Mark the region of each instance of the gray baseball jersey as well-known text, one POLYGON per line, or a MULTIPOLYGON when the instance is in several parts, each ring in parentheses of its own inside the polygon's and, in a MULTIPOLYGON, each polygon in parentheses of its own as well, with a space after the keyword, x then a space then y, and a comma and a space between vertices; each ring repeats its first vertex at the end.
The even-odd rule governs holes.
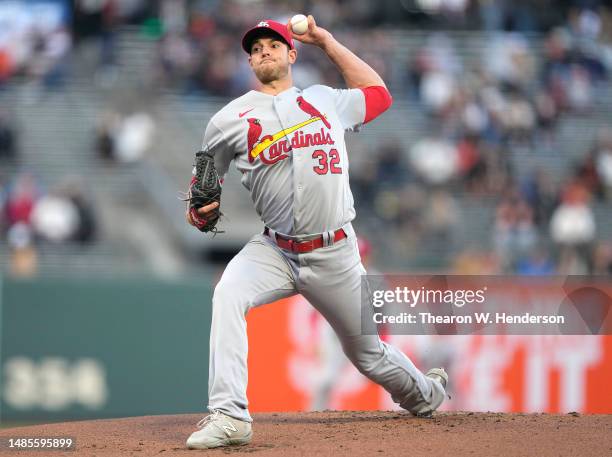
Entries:
POLYGON ((228 104, 211 119, 205 132, 203 148, 212 150, 219 173, 224 175, 233 159, 242 176, 242 183, 250 191, 257 211, 266 225, 276 232, 299 237, 331 231, 342 227, 347 237, 309 252, 298 254, 278 248, 274 236, 255 235, 227 266, 214 292, 210 342, 209 377, 209 409, 245 421, 251 421, 246 393, 248 374, 247 364, 248 344, 245 316, 250 309, 300 292, 324 316, 339 337, 347 357, 363 374, 384 387, 398 404, 416 414, 428 413, 438 408, 444 398, 444 386, 423 374, 400 350, 381 341, 377 335, 363 335, 361 329, 361 281, 364 274, 351 221, 355 216, 348 176, 348 161, 343 132, 359 127, 366 117, 365 98, 360 89, 337 90, 317 85, 304 90, 293 87, 275 96, 252 91, 228 104))
POLYGON ((252 90, 228 104, 211 119, 204 135, 203 148, 208 148, 214 152, 216 165, 221 175, 227 172, 231 159, 242 174, 242 183, 250 192, 257 212, 267 226, 278 232, 289 235, 311 235, 342 227, 356 217, 349 185, 348 159, 344 137, 345 130, 355 130, 364 120, 366 112, 364 93, 359 89, 334 89, 320 84, 303 90, 293 87, 275 96, 252 90))

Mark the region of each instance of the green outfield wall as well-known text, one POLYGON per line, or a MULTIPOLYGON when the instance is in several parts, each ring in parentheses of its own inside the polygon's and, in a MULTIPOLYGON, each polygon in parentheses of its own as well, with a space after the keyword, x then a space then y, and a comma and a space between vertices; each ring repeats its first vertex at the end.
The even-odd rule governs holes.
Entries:
POLYGON ((137 280, 130 281, 50 280, 16 281, 4 278, 0 293, 0 363, 0 421, 5 422, 46 422, 60 420, 194 412, 202 412, 206 406, 208 354, 212 288, 209 280, 186 283, 137 280))

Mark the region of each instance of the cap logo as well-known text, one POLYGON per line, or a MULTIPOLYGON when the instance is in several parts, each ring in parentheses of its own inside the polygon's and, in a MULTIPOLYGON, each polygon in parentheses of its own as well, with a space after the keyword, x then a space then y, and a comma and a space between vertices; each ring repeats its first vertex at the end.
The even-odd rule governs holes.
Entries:
POLYGON ((268 22, 264 21, 262 21, 257 24, 258 27, 269 27, 269 26, 268 22))

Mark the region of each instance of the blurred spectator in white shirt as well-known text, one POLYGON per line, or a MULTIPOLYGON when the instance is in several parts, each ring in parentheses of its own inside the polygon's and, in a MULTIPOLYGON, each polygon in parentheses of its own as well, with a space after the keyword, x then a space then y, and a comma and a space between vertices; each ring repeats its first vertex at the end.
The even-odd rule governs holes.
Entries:
POLYGON ((442 139, 432 138, 425 138, 414 144, 410 150, 410 161, 413 168, 428 184, 442 184, 447 182, 458 174, 459 163, 457 151, 455 146, 449 142, 442 139))
POLYGON ((559 254, 558 268, 559 274, 580 275, 589 274, 592 269, 593 261, 593 245, 596 235, 596 221, 592 210, 589 205, 590 193, 580 181, 574 181, 569 183, 562 192, 561 202, 552 215, 550 225, 550 232, 552 240, 556 243, 559 254))
POLYGON ((79 225, 79 217, 78 212, 75 206, 71 201, 64 197, 59 195, 48 195, 38 200, 32 212, 32 225, 35 232, 38 236, 47 241, 58 243, 67 242, 73 237, 77 230, 79 225))
POLYGON ((119 162, 126 163, 136 162, 143 157, 152 144, 155 124, 151 116, 143 112, 138 112, 125 117, 117 131, 115 139, 116 143, 116 158, 119 162))
POLYGON ((553 241, 563 246, 577 246, 591 243, 595 239, 596 230, 595 219, 592 210, 588 204, 589 194, 581 185, 571 184, 563 193, 561 204, 557 207, 553 213, 550 224, 550 231, 553 241))

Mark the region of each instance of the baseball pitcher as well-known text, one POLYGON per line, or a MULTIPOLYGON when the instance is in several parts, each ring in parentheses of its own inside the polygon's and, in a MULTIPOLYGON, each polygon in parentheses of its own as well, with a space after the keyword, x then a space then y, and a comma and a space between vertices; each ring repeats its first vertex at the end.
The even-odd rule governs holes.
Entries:
POLYGON ((232 160, 242 175, 242 183, 250 192, 255 208, 265 225, 263 233, 254 236, 228 265, 214 291, 210 350, 208 415, 197 424, 198 429, 187 440, 187 447, 200 449, 249 443, 252 437, 252 419, 248 409, 247 390, 247 346, 246 313, 252 308, 300 293, 316 308, 334 329, 348 358, 362 374, 384 387, 401 407, 416 415, 428 416, 443 403, 448 376, 442 369, 435 368, 424 374, 404 354, 375 335, 362 335, 361 330, 361 276, 365 274, 351 221, 356 217, 349 183, 348 160, 344 134, 372 121, 391 105, 392 99, 382 79, 372 68, 336 40, 329 31, 317 26, 313 17, 308 15, 308 29, 299 36, 291 27, 271 20, 261 21, 243 36, 242 45, 251 67, 260 83, 259 87, 232 101, 211 118, 205 130, 202 151, 197 154, 195 171, 190 187, 187 221, 202 231, 214 230, 219 217, 220 183, 232 160), (348 89, 338 89, 317 85, 302 89, 293 86, 291 68, 298 56, 293 39, 320 48, 340 70, 348 89))

